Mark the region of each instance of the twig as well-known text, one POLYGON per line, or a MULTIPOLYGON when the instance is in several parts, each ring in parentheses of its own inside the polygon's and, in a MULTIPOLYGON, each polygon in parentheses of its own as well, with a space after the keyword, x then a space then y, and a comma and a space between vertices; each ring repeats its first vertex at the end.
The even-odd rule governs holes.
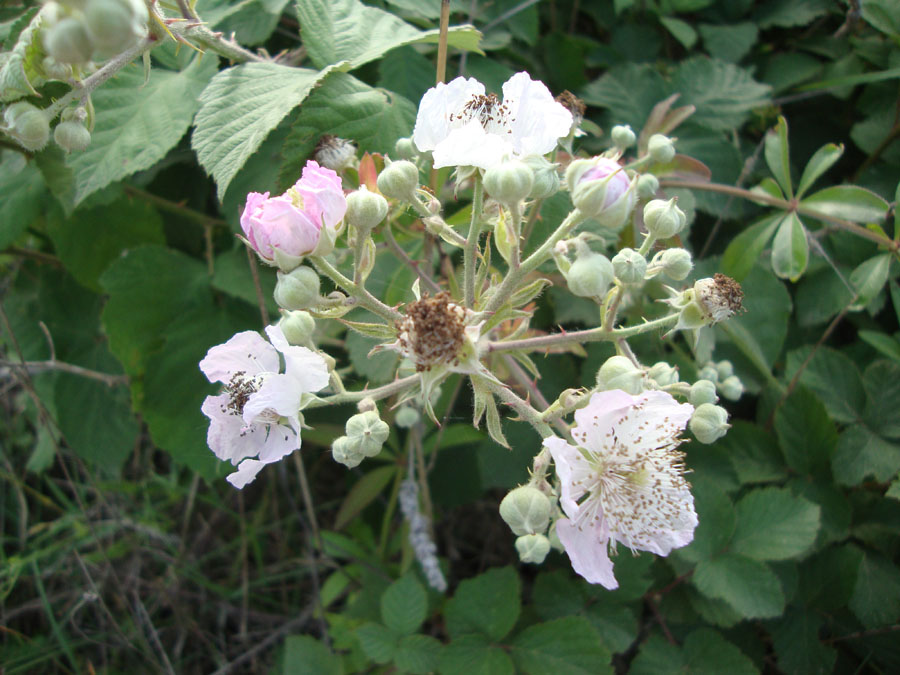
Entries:
POLYGON ((31 374, 49 371, 59 371, 103 382, 107 386, 112 387, 129 383, 129 377, 125 375, 116 375, 99 372, 79 366, 51 359, 46 361, 32 361, 20 362, 0 360, 0 378, 9 376, 12 371, 23 370, 31 374))
POLYGON ((253 281, 258 305, 263 326, 269 326, 269 317, 264 297, 263 295, 257 266, 253 251, 247 246, 246 251, 253 281))
POLYGON ((434 293, 440 292, 441 288, 421 267, 419 263, 411 258, 399 244, 392 234, 390 225, 386 225, 383 229, 385 240, 388 246, 395 254, 399 258, 418 275, 419 279, 434 293))

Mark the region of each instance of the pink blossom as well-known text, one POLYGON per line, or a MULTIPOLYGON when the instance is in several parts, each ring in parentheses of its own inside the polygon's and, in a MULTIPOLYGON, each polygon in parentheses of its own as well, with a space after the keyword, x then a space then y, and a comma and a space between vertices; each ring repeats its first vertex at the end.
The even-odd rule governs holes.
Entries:
POLYGON ((600 157, 595 160, 595 165, 583 173, 579 179, 580 183, 605 179, 611 175, 605 194, 604 207, 608 208, 618 201, 628 190, 631 181, 619 163, 612 159, 600 157))
POLYGON ((680 436, 693 412, 691 404, 678 404, 670 394, 651 390, 635 397, 619 389, 594 394, 586 407, 576 412, 572 436, 578 445, 574 446, 557 437, 545 438, 544 443, 552 455, 561 487, 560 504, 567 517, 557 520, 556 531, 576 572, 592 583, 599 583, 612 590, 618 587, 609 553, 620 542, 632 550, 645 550, 662 556, 691 542, 698 521, 688 483, 684 478, 683 454, 676 449, 682 441, 680 436))
POLYGON ((346 200, 343 193, 340 177, 333 170, 321 167, 314 161, 308 161, 295 185, 280 196, 270 198, 268 192, 262 194, 254 192, 248 194, 245 208, 241 216, 241 226, 250 244, 263 260, 280 266, 295 267, 304 256, 317 252, 328 253, 321 245, 333 246, 337 226, 343 218, 346 210, 346 200))
POLYGON ((312 393, 327 385, 329 376, 324 358, 305 347, 289 346, 279 326, 270 326, 265 330, 271 342, 266 341, 255 331, 247 331, 236 334, 224 344, 211 348, 199 366, 210 382, 221 382, 224 386, 224 392, 206 398, 201 409, 210 421, 207 437, 208 445, 218 458, 240 467, 226 479, 239 488, 252 481, 264 465, 281 459, 300 447, 301 409, 312 393), (285 363, 284 372, 280 372, 281 356, 285 363))

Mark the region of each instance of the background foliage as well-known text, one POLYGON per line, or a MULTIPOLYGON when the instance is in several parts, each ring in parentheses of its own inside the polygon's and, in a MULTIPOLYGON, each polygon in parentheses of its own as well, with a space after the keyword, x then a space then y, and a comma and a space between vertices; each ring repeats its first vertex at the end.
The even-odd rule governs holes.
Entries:
MULTIPOLYGON (((802 200, 792 212, 672 178, 662 184, 694 218, 683 239, 707 274, 720 269, 742 281, 748 312, 718 330, 715 358, 731 360, 749 392, 732 410, 734 428, 719 443, 686 448, 700 520, 694 543, 664 559, 621 552, 615 564, 622 588, 612 593, 583 583, 558 553, 539 569, 520 565, 496 506, 504 491, 520 482, 539 441, 529 428, 504 421, 510 452, 469 427, 470 391, 450 381, 436 410, 445 425, 425 435, 437 540, 452 586, 446 597, 425 590, 394 506, 411 432, 393 431, 388 452, 348 473, 326 452, 350 410, 310 412, 303 450, 318 522, 311 522, 300 500, 295 467, 283 462, 241 494, 227 485, 206 443, 200 404, 210 387, 196 366, 208 349, 239 330, 260 327, 260 313, 243 246, 234 237, 246 191, 284 190, 323 132, 353 139, 363 151, 386 153, 411 130, 418 99, 433 82, 438 3, 286 0, 197 0, 197 11, 211 26, 273 53, 290 49, 294 65, 229 62, 169 45, 155 49, 147 83, 139 65, 128 67, 94 94, 97 122, 89 150, 67 157, 52 147, 32 156, 4 143, 0 176, 3 351, 0 659, 6 671, 343 672, 541 673, 548 672, 895 672, 900 669, 897 630, 900 613, 900 352, 895 252, 854 231, 804 215, 803 207, 897 237, 895 219, 884 215, 900 178, 900 10, 894 2, 660 0, 656 2, 451 2, 453 23, 477 26, 452 30, 450 72, 475 76, 496 92, 511 73, 525 69, 556 93, 571 89, 588 103, 587 119, 605 130, 623 122, 641 130, 657 103, 671 95, 697 111, 676 129, 678 151, 704 162, 718 185, 761 188, 772 200, 802 200)), ((591 344, 583 354, 555 353, 536 360, 548 399, 566 388, 591 384, 610 347, 591 344)), ((344 365, 376 384, 391 376, 390 354, 367 360, 370 344, 358 335, 328 334, 322 343, 344 365)), ((538 313, 537 327, 590 324, 594 312, 550 290, 538 313)), ((681 342, 651 338, 634 344, 645 362, 666 358, 689 376, 696 369, 681 342)), ((412 272, 386 264, 377 266, 370 283, 389 304, 406 300, 412 272)), ((10 51, 34 3, 3 7, 0 37, 10 51)), ((541 227, 557 224, 570 207, 564 193, 545 205, 541 227)), ((412 221, 399 243, 418 256, 420 231, 412 221)), ((580 141, 587 153, 609 145, 601 134, 580 141)), ((261 269, 264 297, 270 297, 275 273, 261 269)))

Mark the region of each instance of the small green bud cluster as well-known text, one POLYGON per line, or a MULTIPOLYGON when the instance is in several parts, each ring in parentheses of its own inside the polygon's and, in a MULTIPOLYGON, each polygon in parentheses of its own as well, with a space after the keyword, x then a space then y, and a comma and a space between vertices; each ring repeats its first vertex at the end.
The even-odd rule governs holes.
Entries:
POLYGON ((699 442, 706 444, 711 444, 726 434, 731 425, 727 424, 728 414, 725 409, 712 403, 703 403, 696 407, 689 423, 689 428, 699 442))
POLYGON ((148 10, 143 0, 86 0, 82 2, 54 3, 52 11, 48 13, 47 25, 43 33, 44 48, 49 56, 60 64, 82 65, 92 60, 109 58, 132 47, 143 37, 147 35, 148 10))
POLYGON ((575 296, 593 298, 600 298, 605 295, 614 278, 614 270, 611 262, 603 255, 592 251, 584 239, 580 238, 574 240, 576 251, 576 259, 566 270, 562 270, 570 290, 575 296))
POLYGON ((67 152, 83 151, 90 145, 91 135, 84 122, 87 116, 85 109, 80 107, 66 109, 61 116, 61 120, 54 130, 54 141, 67 152))
POLYGON ((500 515, 517 537, 515 545, 522 562, 540 564, 545 559, 550 549, 550 542, 545 533, 549 527, 552 505, 547 495, 531 484, 512 489, 500 503, 500 515))
POLYGON ((648 232, 657 239, 667 239, 679 233, 686 224, 686 215, 676 204, 676 197, 667 201, 658 199, 652 200, 646 204, 643 211, 644 223, 648 232))
POLYGON ((664 164, 674 160, 675 152, 674 144, 672 139, 662 134, 653 134, 648 141, 648 153, 655 162, 664 164))
POLYGON ((18 142, 21 146, 30 151, 38 151, 45 146, 50 136, 50 128, 47 112, 27 102, 19 101, 8 106, 4 111, 4 120, 7 133, 18 142))
POLYGON ((690 273, 693 268, 693 263, 691 255, 687 250, 680 248, 672 248, 657 252, 647 268, 647 277, 652 278, 660 274, 664 274, 676 281, 684 280, 690 273))
POLYGON ((613 258, 611 262, 615 276, 621 282, 627 284, 635 284, 643 281, 647 270, 647 262, 643 255, 631 248, 622 248, 613 258))
POLYGON ((318 274, 308 266, 300 266, 288 273, 278 271, 276 284, 274 292, 274 298, 279 307, 286 310, 305 310, 316 306, 319 300, 320 282, 318 274))
POLYGON ((416 191, 419 185, 419 171, 416 165, 410 161, 401 160, 388 163, 377 177, 377 185, 380 192, 386 197, 406 202, 411 202, 415 200, 416 191))
POLYGON ((679 375, 677 367, 673 367, 667 362, 662 361, 656 363, 650 367, 647 373, 648 377, 660 388, 674 384, 679 381, 679 375))
POLYGON ((636 140, 636 135, 629 125, 617 125, 612 128, 610 134, 612 140, 615 147, 621 151, 623 151, 634 144, 636 140))
POLYGON ((625 356, 618 355, 608 358, 598 371, 596 381, 598 390, 605 391, 619 389, 633 395, 639 395, 644 389, 645 372, 625 356))
POLYGON ((314 344, 312 339, 312 335, 315 329, 315 319, 307 312, 300 310, 294 311, 284 311, 281 319, 278 324, 281 328, 289 344, 313 348, 314 344))
POLYGON ((488 194, 500 203, 511 206, 520 202, 528 197, 534 186, 535 174, 529 165, 522 161, 513 159, 499 164, 486 170, 483 177, 484 187, 488 194))
POLYGON ((334 460, 351 468, 360 464, 364 458, 378 455, 389 435, 389 426, 379 418, 378 410, 372 409, 357 414, 350 417, 345 426, 345 435, 335 440, 332 446, 332 453, 334 460))
POLYGON ((346 197, 347 207, 345 218, 346 222, 364 235, 368 233, 384 220, 387 215, 389 207, 387 200, 380 194, 368 191, 364 184, 357 190, 346 197))
POLYGON ((546 199, 552 196, 558 192, 560 187, 560 177, 558 171, 559 165, 551 162, 539 155, 532 155, 527 157, 523 160, 530 168, 534 175, 534 180, 532 188, 527 197, 530 199, 546 199))

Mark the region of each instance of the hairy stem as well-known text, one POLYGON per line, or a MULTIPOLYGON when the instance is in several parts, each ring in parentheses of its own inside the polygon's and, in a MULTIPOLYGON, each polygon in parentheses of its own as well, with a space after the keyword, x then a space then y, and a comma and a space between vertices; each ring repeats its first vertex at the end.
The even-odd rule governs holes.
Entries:
POLYGON ((474 193, 473 197, 471 219, 464 249, 464 301, 466 307, 473 308, 475 303, 475 262, 480 232, 483 203, 483 187, 480 179, 476 176, 474 180, 474 193))
POLYGON ((399 312, 383 303, 375 297, 368 291, 342 274, 333 266, 322 257, 312 256, 310 260, 319 273, 328 277, 349 295, 355 298, 360 305, 389 322, 397 321, 403 318, 399 312))

